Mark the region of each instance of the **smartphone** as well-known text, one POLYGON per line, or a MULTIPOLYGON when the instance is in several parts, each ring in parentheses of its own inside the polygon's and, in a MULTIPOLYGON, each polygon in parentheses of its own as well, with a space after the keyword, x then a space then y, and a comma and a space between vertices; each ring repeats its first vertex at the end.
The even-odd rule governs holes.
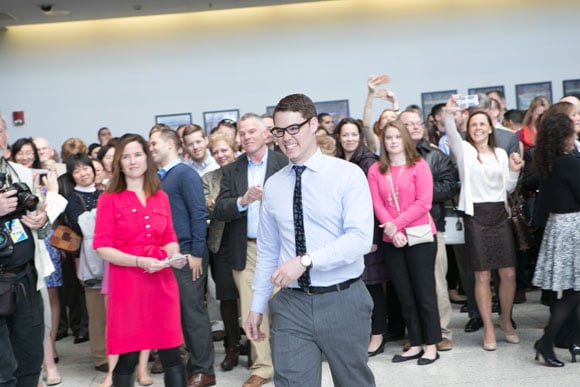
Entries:
POLYGON ((38 184, 42 186, 44 185, 43 181, 43 177, 46 177, 48 171, 45 169, 37 169, 31 168, 31 171, 34 177, 35 175, 38 180, 38 184))
POLYGON ((380 98, 385 99, 387 96, 388 90, 386 89, 380 88, 376 88, 374 91, 374 98, 380 98))
POLYGON ((456 103, 458 107, 463 109, 476 106, 479 106, 479 100, 478 95, 474 94, 470 95, 466 95, 459 97, 456 99, 456 103))

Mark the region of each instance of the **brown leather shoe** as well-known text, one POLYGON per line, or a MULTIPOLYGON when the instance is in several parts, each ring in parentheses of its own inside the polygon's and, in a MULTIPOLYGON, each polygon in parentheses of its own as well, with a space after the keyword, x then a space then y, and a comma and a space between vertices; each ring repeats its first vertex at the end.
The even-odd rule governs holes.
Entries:
POLYGON ((239 351, 235 348, 231 348, 226 350, 226 355, 224 359, 221 363, 221 367, 223 371, 229 371, 233 369, 234 367, 238 365, 239 355, 239 351))
POLYGON ((217 383, 216 382, 215 374, 212 374, 196 373, 191 375, 188 379, 188 387, 198 387, 213 386, 217 383))
POLYGON ((151 368, 151 373, 154 374, 161 374, 165 371, 163 371, 163 366, 161 362, 159 357, 157 356, 154 361, 151 368))
POLYGON ((450 339, 446 338, 442 338, 442 340, 438 343, 436 345, 438 351, 448 351, 452 349, 453 347, 452 341, 450 339))
POLYGON ((246 381, 243 385, 242 387, 259 387, 268 382, 270 380, 261 377, 257 375, 251 375, 246 381))

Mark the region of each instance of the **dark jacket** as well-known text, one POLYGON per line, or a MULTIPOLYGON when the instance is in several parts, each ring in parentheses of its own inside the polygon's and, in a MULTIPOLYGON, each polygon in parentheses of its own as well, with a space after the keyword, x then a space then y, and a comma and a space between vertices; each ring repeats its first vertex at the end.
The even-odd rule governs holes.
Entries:
MULTIPOLYGON (((363 282, 368 285, 375 284, 379 284, 387 281, 388 277, 386 267, 384 254, 377 250, 377 251, 369 253, 364 256, 365 268, 362 275, 363 282)), ((352 157, 350 161, 360 167, 366 175, 370 166, 374 164, 377 160, 377 156, 364 146, 360 146, 356 152, 352 157)), ((373 238, 373 245, 381 245, 382 239, 383 229, 379 228, 377 219, 375 217, 375 224, 373 238)))
POLYGON ((430 212, 435 222, 438 231, 445 231, 445 226, 444 211, 445 201, 452 199, 458 193, 458 172, 456 167, 451 158, 436 147, 430 144, 426 140, 422 140, 416 145, 416 149, 429 165, 433 178, 433 202, 430 212))
POLYGON ((357 165, 362 169, 366 176, 371 165, 372 165, 377 161, 378 157, 373 153, 365 146, 360 146, 356 152, 352 157, 350 161, 351 162, 357 165))
MULTIPOLYGON (((248 162, 247 155, 243 154, 234 162, 223 167, 223 174, 221 182, 220 192, 217 198, 214 213, 214 219, 226 222, 223 235, 229 248, 229 259, 232 269, 240 271, 245 268, 247 247, 247 212, 239 212, 237 206, 237 199, 245 194, 248 188, 248 180, 247 176, 248 162)), ((266 180, 279 170, 288 164, 288 160, 285 155, 275 151, 268 150, 268 156, 266 170, 266 180)))

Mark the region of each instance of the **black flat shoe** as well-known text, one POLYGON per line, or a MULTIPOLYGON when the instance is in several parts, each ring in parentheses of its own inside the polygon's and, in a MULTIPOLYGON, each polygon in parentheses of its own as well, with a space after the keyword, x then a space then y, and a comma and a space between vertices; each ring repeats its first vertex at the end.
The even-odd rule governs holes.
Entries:
POLYGON ((385 342, 384 338, 383 340, 379 346, 375 351, 369 352, 368 353, 368 358, 373 357, 384 352, 385 342))
POLYGON ((425 353, 421 350, 420 352, 414 355, 410 356, 403 356, 399 354, 397 354, 393 357, 392 362, 394 363, 398 363, 407 361, 415 359, 418 359, 425 353))
POLYGON ((420 365, 428 365, 433 363, 440 358, 440 354, 436 353, 436 357, 434 359, 430 359, 421 357, 417 360, 417 364, 420 365))

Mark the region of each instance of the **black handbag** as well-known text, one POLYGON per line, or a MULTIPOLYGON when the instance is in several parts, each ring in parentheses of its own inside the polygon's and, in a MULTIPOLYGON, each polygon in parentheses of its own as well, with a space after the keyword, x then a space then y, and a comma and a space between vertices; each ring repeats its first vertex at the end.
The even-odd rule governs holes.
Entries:
POLYGON ((523 197, 520 193, 521 175, 516 188, 512 193, 508 195, 508 203, 510 211, 510 216, 516 250, 521 251, 525 251, 530 249, 532 245, 532 240, 531 233, 529 229, 529 222, 524 211, 524 201, 523 197))

